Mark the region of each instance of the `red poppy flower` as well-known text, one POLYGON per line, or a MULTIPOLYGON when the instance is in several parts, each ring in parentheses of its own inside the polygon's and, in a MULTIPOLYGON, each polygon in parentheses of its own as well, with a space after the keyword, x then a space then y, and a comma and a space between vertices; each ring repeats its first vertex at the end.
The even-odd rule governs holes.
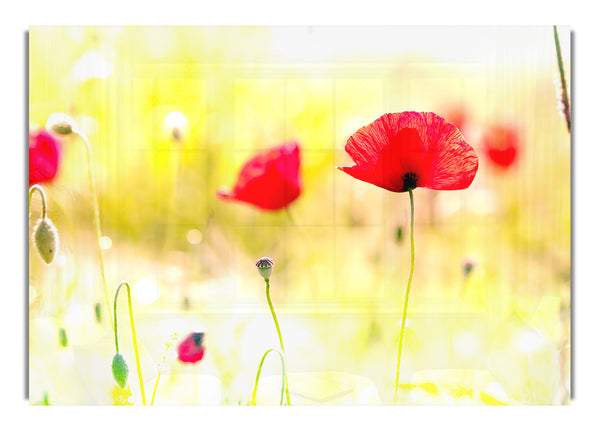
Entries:
POLYGON ((507 169, 515 163, 517 158, 518 152, 519 138, 517 130, 515 128, 508 126, 494 126, 485 134, 483 140, 486 153, 491 161, 497 166, 503 169, 507 169))
POLYGON ((195 363, 199 361, 203 358, 205 352, 205 348, 203 344, 204 333, 200 332, 193 332, 184 338, 180 343, 177 348, 178 356, 179 361, 186 363, 195 363))
POLYGON ((297 142, 290 142, 258 154, 246 162, 240 172, 236 184, 232 190, 224 188, 217 192, 218 196, 225 199, 231 199, 251 204, 265 210, 277 210, 287 207, 300 195, 302 188, 300 177, 300 167, 299 146, 297 142))
POLYGON ((60 152, 59 141, 57 137, 43 129, 29 133, 29 187, 34 184, 48 182, 54 179, 57 173, 60 160, 60 152))
POLYGON ((478 169, 478 158, 472 147, 467 144, 457 127, 435 113, 411 111, 384 115, 370 124, 361 128, 349 138, 345 147, 346 151, 355 162, 355 166, 337 168, 356 178, 394 192, 404 192, 417 187, 423 187, 436 190, 455 190, 464 189, 470 186, 478 169))

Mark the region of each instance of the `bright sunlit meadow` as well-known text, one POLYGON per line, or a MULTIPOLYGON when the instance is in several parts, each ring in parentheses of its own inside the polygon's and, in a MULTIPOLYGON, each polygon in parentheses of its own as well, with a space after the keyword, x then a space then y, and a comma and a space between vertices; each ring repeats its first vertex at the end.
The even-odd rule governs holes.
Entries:
MULTIPOLYGON (((272 405, 287 404, 281 382, 286 379, 291 405, 381 405, 398 404, 465 405, 570 404, 570 229, 570 135, 564 111, 553 27, 31 27, 29 37, 30 185, 41 185, 58 242, 51 242, 51 263, 46 263, 38 241, 29 246, 29 399, 31 404, 70 405, 272 405), (472 185, 459 191, 414 188, 414 272, 404 326, 402 321, 411 262, 411 208, 408 192, 396 193, 352 177, 335 168, 354 164, 344 145, 355 132, 387 113, 434 112, 457 127, 480 161, 472 185), (241 168, 258 155, 292 141, 299 146, 300 195, 276 210, 218 196, 218 191, 235 188, 241 168), (56 173, 32 179, 32 137, 44 130, 57 147, 56 173), (114 312, 118 317, 118 353, 126 359, 129 376, 121 386, 115 368, 114 312), (255 262, 264 256, 273 259, 269 301, 255 262), (58 129, 49 117, 66 113, 71 129, 58 129), (400 332, 404 335, 397 391, 395 383, 400 332), (267 354, 257 381, 260 360, 270 348, 283 352, 267 354)), ((570 79, 569 28, 557 28, 567 83, 570 79)), ((43 211, 41 192, 30 196, 30 240, 43 211)), ((268 180, 259 189, 266 197, 274 181, 268 180)))

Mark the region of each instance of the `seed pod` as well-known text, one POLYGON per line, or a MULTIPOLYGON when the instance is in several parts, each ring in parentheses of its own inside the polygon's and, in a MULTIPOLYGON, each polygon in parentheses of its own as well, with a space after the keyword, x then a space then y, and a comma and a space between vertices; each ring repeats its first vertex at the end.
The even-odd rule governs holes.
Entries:
POLYGON ((74 128, 76 128, 76 124, 74 120, 69 116, 63 113, 54 113, 49 116, 47 124, 47 128, 58 134, 63 135, 68 135, 72 133, 74 128))
POLYGON ((120 388, 125 388, 127 382, 129 371, 127 364, 123 355, 118 353, 113 357, 112 366, 112 370, 113 376, 115 380, 120 388))
POLYGON ((273 270, 274 260, 268 257, 262 257, 254 263, 257 268, 259 273, 265 280, 269 279, 271 275, 273 270))
POLYGON ((46 217, 42 217, 36 224, 33 229, 32 240, 41 258, 48 264, 52 262, 57 252, 59 245, 59 239, 57 230, 50 219, 46 217))

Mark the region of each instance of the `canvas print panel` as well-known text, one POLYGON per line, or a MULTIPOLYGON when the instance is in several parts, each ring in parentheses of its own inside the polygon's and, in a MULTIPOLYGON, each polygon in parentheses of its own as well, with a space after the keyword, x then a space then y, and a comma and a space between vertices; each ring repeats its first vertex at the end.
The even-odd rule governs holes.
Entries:
POLYGON ((29 398, 32 405, 567 405, 570 400, 570 36, 568 27, 528 27, 31 27, 29 35, 29 398))

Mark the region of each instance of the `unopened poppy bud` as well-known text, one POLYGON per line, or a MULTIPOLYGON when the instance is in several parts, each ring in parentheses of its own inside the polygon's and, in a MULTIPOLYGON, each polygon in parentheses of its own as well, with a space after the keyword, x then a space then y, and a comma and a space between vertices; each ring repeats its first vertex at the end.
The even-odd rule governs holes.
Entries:
POLYGON ((261 258, 255 262, 255 266, 257 267, 259 273, 265 280, 269 279, 271 275, 273 270, 274 260, 268 257, 263 257, 261 258))
POLYGON ((54 113, 49 116, 46 127, 56 133, 62 135, 67 135, 71 134, 76 127, 75 121, 69 116, 63 113, 54 113))
POLYGON ((401 243, 403 235, 403 231, 402 226, 400 226, 397 228, 396 235, 396 240, 401 243))
POLYGON ((112 372, 113 376, 119 387, 124 388, 126 387, 129 371, 127 364, 123 355, 118 353, 113 357, 112 364, 112 372))
POLYGON ((62 347, 66 347, 68 343, 68 341, 66 331, 63 327, 59 331, 59 342, 61 346, 62 347))
POLYGON ((99 323, 101 323, 101 307, 100 303, 96 303, 95 306, 94 310, 95 310, 96 321, 99 323))
POLYGON ((52 262, 57 252, 59 245, 59 239, 57 230, 49 218, 43 216, 34 227, 32 236, 33 242, 41 258, 48 264, 52 262))

